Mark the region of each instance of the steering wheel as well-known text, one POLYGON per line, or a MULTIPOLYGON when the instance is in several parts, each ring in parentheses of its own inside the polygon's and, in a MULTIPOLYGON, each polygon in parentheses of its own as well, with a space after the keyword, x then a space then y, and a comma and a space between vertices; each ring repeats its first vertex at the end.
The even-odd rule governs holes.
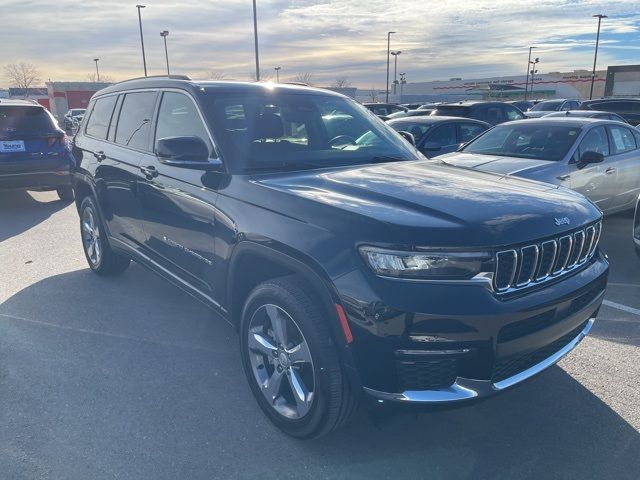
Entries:
MULTIPOLYGON (((346 135, 338 135, 330 140, 329 143, 330 146, 334 146, 337 142, 341 140, 346 141, 346 142, 341 144, 346 144, 357 145, 356 140, 350 136, 346 135)), ((337 144, 340 145, 340 143, 337 144)))

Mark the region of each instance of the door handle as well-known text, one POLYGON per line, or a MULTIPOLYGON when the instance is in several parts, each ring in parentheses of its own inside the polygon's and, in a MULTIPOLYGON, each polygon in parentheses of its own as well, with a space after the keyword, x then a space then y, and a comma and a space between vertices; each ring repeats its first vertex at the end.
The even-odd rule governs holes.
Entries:
POLYGON ((570 177, 569 173, 564 175, 562 175, 555 177, 559 180, 564 181, 569 179, 570 177))
POLYGON ((617 169, 613 167, 610 167, 605 170, 606 175, 607 174, 612 174, 616 172, 617 170, 617 169))
POLYGON ((94 157, 96 158, 98 162, 100 162, 106 159, 106 154, 103 152, 105 151, 95 151, 97 152, 93 152, 94 157))
POLYGON ((141 166, 140 169, 146 178, 150 180, 158 176, 158 172, 154 166, 141 166))

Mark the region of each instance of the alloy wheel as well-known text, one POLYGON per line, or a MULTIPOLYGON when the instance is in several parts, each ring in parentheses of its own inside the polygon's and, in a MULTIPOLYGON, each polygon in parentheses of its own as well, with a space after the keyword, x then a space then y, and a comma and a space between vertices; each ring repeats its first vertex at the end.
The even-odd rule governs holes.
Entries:
POLYGON ((91 207, 84 208, 82 215, 82 238, 84 248, 91 265, 95 267, 99 265, 102 257, 102 248, 100 232, 96 219, 96 216, 91 207))
POLYGON ((315 377, 312 358, 307 341, 293 318, 278 305, 266 304, 258 308, 251 318, 248 331, 248 347, 252 371, 263 395, 271 407, 282 416, 291 419, 300 419, 308 413, 314 401, 315 377))

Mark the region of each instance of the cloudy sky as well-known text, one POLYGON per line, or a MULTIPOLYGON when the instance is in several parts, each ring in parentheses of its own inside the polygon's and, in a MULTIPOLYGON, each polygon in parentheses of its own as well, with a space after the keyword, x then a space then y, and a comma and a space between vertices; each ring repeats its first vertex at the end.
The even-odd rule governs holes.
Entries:
MULTIPOLYGON (((314 84, 329 85, 339 76, 347 76, 352 83, 363 88, 383 86, 385 80, 386 32, 392 29, 392 48, 404 51, 399 58, 399 70, 405 72, 409 81, 447 79, 454 76, 467 78, 520 73, 525 70, 528 45, 537 45, 541 72, 591 68, 597 21, 591 14, 604 13, 610 16, 603 23, 598 66, 640 63, 640 11, 636 0, 591 1, 587 0, 395 0, 258 0, 261 68, 272 74, 275 65, 282 66, 281 77, 286 79, 302 72, 311 73, 314 84)), ((0 25, 0 64, 30 62, 38 67, 43 80, 85 80, 94 69, 93 58, 100 57, 101 74, 120 80, 143 74, 135 1, 108 0, 58 1, 1 0, 0 25)), ((172 73, 185 73, 202 79, 207 71, 223 72, 227 78, 246 80, 254 69, 252 14, 252 0, 192 0, 172 1, 148 0, 142 13, 149 74, 162 74, 165 67, 161 30, 167 29, 172 73)), ((7 86, 7 81, 0 69, 0 86, 7 86)))

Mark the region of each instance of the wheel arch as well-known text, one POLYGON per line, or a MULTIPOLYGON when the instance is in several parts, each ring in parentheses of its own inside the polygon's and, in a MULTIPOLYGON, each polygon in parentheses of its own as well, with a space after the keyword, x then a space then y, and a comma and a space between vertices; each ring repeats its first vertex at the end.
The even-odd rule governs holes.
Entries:
POLYGON ((356 369, 352 353, 341 326, 335 306, 340 303, 338 292, 327 274, 316 262, 302 254, 289 253, 261 244, 250 241, 244 241, 237 244, 229 261, 225 284, 227 289, 223 294, 226 303, 228 320, 238 329, 241 312, 248 294, 259 284, 270 279, 293 275, 303 279, 302 287, 320 302, 340 358, 354 392, 362 392, 362 385, 356 369))

